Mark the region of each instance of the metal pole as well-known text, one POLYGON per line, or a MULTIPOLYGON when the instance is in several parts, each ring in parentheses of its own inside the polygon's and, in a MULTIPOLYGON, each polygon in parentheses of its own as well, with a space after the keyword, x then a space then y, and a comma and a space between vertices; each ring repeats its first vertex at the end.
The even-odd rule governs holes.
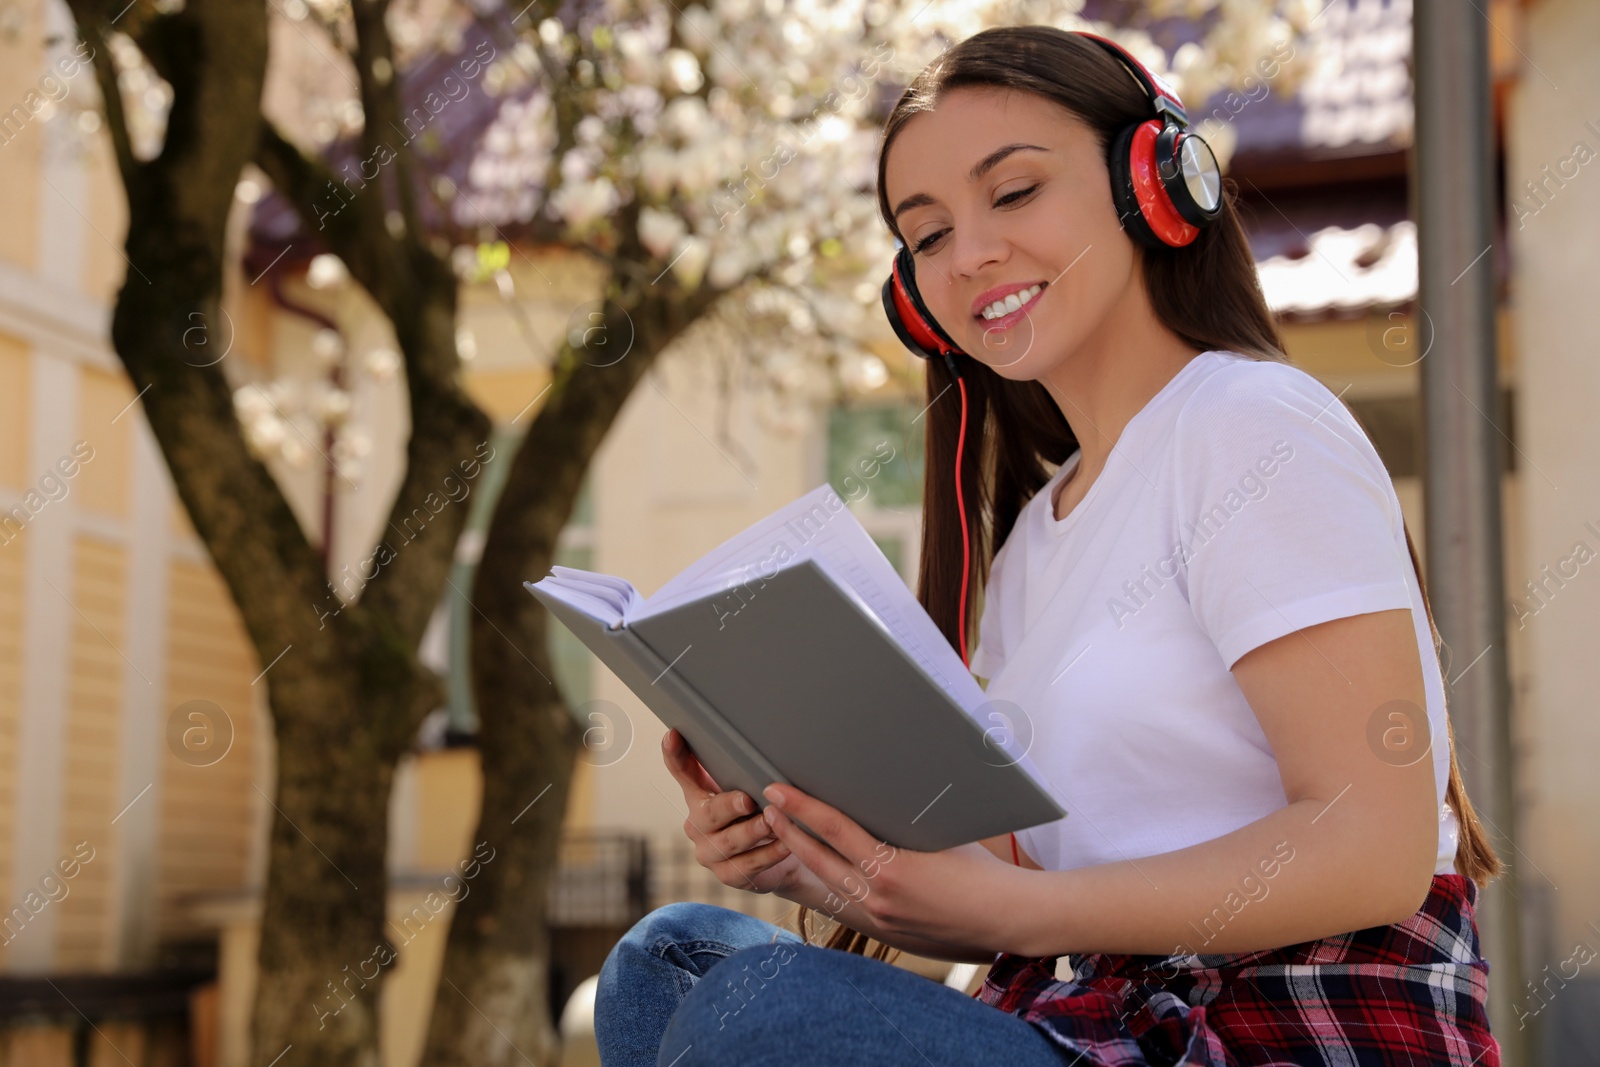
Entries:
POLYGON ((1489 1013, 1505 1067, 1530 1067, 1528 1036, 1514 1011, 1524 993, 1518 899, 1509 680, 1506 641, 1500 475, 1503 446, 1496 367, 1496 310, 1493 205, 1496 192, 1492 152, 1487 20, 1482 7, 1453 0, 1417 0, 1414 7, 1415 125, 1411 189, 1419 236, 1419 329, 1423 331, 1421 377, 1428 588, 1436 622, 1447 649, 1447 686, 1463 782, 1508 871, 1481 897, 1477 920, 1484 956, 1491 964, 1489 1013))

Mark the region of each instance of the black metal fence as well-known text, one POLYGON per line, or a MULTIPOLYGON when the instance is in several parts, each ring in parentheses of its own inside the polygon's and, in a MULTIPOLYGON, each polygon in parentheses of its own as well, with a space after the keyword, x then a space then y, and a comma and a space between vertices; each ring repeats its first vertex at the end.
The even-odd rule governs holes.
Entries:
POLYGON ((610 950, 630 927, 654 908, 673 901, 696 901, 714 904, 774 920, 792 905, 770 895, 748 893, 724 885, 696 861, 692 844, 681 835, 657 838, 621 831, 577 831, 563 836, 548 902, 551 937, 550 1008, 555 1019, 578 984, 598 972, 610 950))

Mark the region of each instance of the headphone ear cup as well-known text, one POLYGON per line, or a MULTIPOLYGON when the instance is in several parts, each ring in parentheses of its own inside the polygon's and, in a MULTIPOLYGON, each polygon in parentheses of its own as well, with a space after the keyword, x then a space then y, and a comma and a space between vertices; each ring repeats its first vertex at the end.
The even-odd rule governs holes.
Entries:
POLYGON ((1130 212, 1124 216, 1126 225, 1136 218, 1139 223, 1128 226, 1130 233, 1137 233, 1150 248, 1179 248, 1192 243, 1200 233, 1199 228, 1185 219, 1175 206, 1160 172, 1158 148, 1162 143, 1172 144, 1176 134, 1175 128, 1153 118, 1128 127, 1120 133, 1114 144, 1119 150, 1114 157, 1124 168, 1116 186, 1123 189, 1127 204, 1118 208, 1130 212))
POLYGON ((1222 206, 1221 175, 1214 153, 1203 137, 1180 127, 1168 125, 1157 137, 1154 152, 1157 173, 1170 203, 1183 221, 1195 227, 1205 227, 1220 215, 1222 206))
POLYGON ((961 350, 937 323, 926 307, 916 287, 914 265, 909 247, 903 247, 897 252, 891 272, 882 289, 882 300, 886 316, 895 333, 912 353, 922 358, 933 360, 945 353, 960 354, 961 350))
POLYGON ((935 357, 935 353, 928 351, 908 327, 906 319, 915 313, 907 301, 903 302, 900 296, 897 278, 892 271, 882 286, 882 302, 886 317, 894 332, 912 354, 920 358, 931 360, 935 357))
POLYGON ((1113 140, 1108 152, 1108 165, 1114 204, 1123 228, 1136 243, 1148 248, 1161 248, 1167 245, 1156 236, 1149 223, 1135 191, 1131 155, 1134 135, 1142 123, 1133 123, 1123 128, 1113 140))

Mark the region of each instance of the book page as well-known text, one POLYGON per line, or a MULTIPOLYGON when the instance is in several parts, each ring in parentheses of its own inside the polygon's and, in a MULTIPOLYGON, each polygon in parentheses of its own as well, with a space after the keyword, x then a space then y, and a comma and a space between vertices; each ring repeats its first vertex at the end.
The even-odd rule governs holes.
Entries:
POLYGON ((640 600, 639 594, 626 580, 612 576, 555 564, 551 574, 535 583, 523 583, 529 588, 538 587, 591 618, 612 629, 620 628, 627 614, 640 600))
POLYGON ((837 496, 825 483, 720 544, 668 581, 646 599, 635 614, 653 614, 733 587, 753 578, 764 570, 770 575, 775 568, 767 565, 775 553, 792 562, 803 543, 789 528, 790 523, 808 514, 828 495, 837 496))
POLYGON ((649 597, 632 617, 641 617, 720 593, 727 594, 714 600, 711 608, 731 613, 780 570, 808 558, 818 559, 841 586, 851 590, 917 663, 970 714, 985 702, 983 692, 896 570, 831 485, 823 484, 722 544, 649 597))
POLYGON ((610 628, 621 626, 622 616, 615 604, 606 597, 595 593, 595 586, 559 576, 547 577, 537 582, 523 583, 530 589, 537 587, 592 619, 610 628))

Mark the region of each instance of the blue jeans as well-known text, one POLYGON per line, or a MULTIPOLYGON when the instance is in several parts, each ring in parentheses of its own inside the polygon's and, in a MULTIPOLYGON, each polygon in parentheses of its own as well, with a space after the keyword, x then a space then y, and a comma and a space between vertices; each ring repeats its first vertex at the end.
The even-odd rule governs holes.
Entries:
POLYGON ((817 1065, 905 1065, 909 1067, 1002 1063, 1009 1067, 1064 1067, 1068 1056, 1032 1024, 908 970, 862 956, 804 944, 797 935, 765 921, 714 905, 684 902, 659 907, 635 924, 611 950, 599 974, 594 1011, 596 1038, 603 1067, 657 1067, 817 1065))

